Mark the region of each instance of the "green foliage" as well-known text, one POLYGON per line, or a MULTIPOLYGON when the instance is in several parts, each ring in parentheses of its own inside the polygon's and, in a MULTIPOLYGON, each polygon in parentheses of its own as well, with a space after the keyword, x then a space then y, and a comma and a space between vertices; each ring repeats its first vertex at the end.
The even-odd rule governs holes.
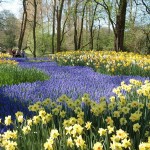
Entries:
POLYGON ((113 50, 114 48, 114 36, 112 31, 110 28, 110 32, 108 28, 103 28, 100 30, 100 35, 98 44, 96 39, 94 39, 94 49, 101 50, 113 50))
POLYGON ((26 68, 22 68, 18 66, 10 65, 0 65, 0 86, 5 85, 20 84, 18 83, 28 82, 43 81, 49 79, 48 75, 47 75, 41 71, 38 70, 33 68, 31 69, 26 68))
POLYGON ((147 26, 138 26, 133 28, 129 27, 128 26, 129 30, 125 32, 125 42, 124 44, 126 48, 124 48, 128 51, 136 52, 144 54, 150 54, 150 33, 149 31, 150 25, 145 25, 147 26))
MULTIPOLYGON (((36 48, 36 52, 37 56, 42 56, 46 54, 47 53, 51 53, 51 35, 48 33, 43 33, 42 35, 41 28, 37 28, 36 31, 36 46, 37 44, 36 48)), ((29 41, 28 45, 30 48, 32 52, 33 49, 34 44, 33 46, 33 44, 32 31, 31 31, 28 41, 29 41)))
POLYGON ((10 12, 6 10, 5 10, 1 12, 0 13, 0 32, 1 30, 0 34, 2 35, 0 39, 2 44, 4 45, 6 49, 10 48, 12 49, 15 45, 16 47, 17 32, 18 28, 17 23, 18 21, 16 17, 10 12))

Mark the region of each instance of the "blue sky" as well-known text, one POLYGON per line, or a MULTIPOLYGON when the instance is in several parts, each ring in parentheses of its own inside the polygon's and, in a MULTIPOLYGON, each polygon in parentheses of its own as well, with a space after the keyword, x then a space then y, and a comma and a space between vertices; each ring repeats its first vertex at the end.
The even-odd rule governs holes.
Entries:
POLYGON ((5 10, 3 9, 9 10, 16 15, 17 18, 21 17, 20 16, 21 2, 23 0, 6 0, 6 2, 2 2, 0 5, 0 11, 5 10))

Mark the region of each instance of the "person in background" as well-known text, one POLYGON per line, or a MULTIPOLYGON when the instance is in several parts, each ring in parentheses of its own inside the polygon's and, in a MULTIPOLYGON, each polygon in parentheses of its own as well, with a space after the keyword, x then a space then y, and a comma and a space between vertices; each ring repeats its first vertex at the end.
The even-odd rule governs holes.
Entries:
POLYGON ((16 54, 16 50, 12 50, 12 54, 14 58, 16 54))
POLYGON ((16 50, 15 58, 16 57, 21 57, 21 54, 19 50, 16 50))
POLYGON ((21 50, 21 57, 23 57, 24 59, 25 55, 25 51, 23 50, 21 50))

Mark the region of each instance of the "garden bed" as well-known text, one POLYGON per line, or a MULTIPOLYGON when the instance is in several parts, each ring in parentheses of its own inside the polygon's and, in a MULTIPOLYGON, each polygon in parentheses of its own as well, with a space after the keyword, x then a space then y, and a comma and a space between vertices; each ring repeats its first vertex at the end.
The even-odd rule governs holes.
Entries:
MULTIPOLYGON (((102 149, 107 150, 109 149, 114 150, 119 148, 124 149, 131 149, 136 150, 140 148, 148 146, 148 143, 141 143, 143 142, 147 142, 150 131, 149 124, 149 115, 150 111, 149 102, 150 99, 149 94, 150 90, 149 77, 114 75, 106 75, 95 72, 92 68, 85 66, 60 66, 55 62, 41 62, 41 60, 37 62, 19 61, 19 66, 23 68, 36 68, 41 71, 46 73, 51 79, 43 81, 38 81, 31 83, 21 83, 17 85, 10 85, 12 86, 5 85, 0 88, 0 116, 5 127, 1 124, 2 129, 1 133, 12 127, 19 132, 18 133, 9 131, 4 134, 1 138, 3 142, 7 139, 8 141, 7 146, 11 140, 13 147, 18 147, 19 150, 31 149, 40 150, 45 149, 64 150, 74 149, 72 150, 81 149, 90 150, 92 149, 97 150, 102 149), (4 139, 5 135, 15 135, 19 138, 12 138, 11 136, 4 139), (17 111, 21 111, 16 114, 17 111)), ((6 148, 6 144, 4 142, 1 146, 6 148)))

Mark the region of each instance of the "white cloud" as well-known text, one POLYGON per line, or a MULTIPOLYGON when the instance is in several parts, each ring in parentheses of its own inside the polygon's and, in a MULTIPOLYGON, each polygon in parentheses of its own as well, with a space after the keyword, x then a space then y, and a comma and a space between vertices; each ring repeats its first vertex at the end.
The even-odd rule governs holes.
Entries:
POLYGON ((0 4, 0 11, 5 10, 10 10, 18 19, 20 16, 20 11, 22 7, 21 5, 21 1, 19 0, 9 0, 11 1, 3 2, 0 4))

